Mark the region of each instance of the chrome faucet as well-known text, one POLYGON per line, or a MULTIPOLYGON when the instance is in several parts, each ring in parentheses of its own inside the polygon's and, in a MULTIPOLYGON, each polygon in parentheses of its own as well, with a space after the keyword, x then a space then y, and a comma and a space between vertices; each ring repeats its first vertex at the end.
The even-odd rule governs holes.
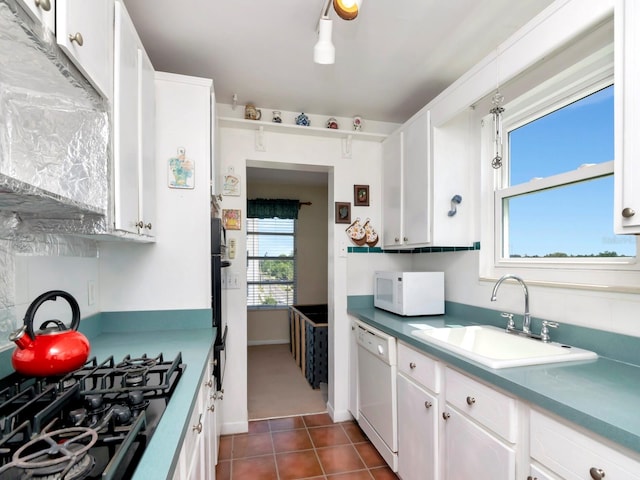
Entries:
POLYGON ((511 274, 506 274, 499 279, 494 286, 491 297, 491 301, 496 301, 497 297, 496 296, 498 289, 504 280, 511 279, 515 280, 521 284, 523 288, 524 292, 524 301, 525 299, 524 314, 522 332, 526 334, 531 334, 531 317, 529 311, 529 299, 528 288, 525 282, 519 277, 515 275, 511 274))

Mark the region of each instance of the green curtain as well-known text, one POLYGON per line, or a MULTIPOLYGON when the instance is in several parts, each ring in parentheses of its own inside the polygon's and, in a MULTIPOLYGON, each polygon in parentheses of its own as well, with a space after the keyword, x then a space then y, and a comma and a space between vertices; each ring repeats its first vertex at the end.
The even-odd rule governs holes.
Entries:
POLYGON ((281 199, 247 199, 247 218, 269 218, 292 219, 298 219, 299 204, 299 200, 281 199))

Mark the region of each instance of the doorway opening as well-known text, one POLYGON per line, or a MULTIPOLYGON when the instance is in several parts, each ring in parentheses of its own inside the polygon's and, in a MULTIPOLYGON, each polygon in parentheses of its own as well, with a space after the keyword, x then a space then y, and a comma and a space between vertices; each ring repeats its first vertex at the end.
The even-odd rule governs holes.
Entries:
MULTIPOLYGON (((291 310, 286 304, 256 306, 254 301, 254 306, 247 306, 247 369, 248 418, 252 420, 326 412, 328 389, 326 381, 318 382, 316 377, 311 382, 300 360, 300 334, 292 327, 291 310)), ((301 204, 295 224, 295 295, 287 301, 297 306, 326 305, 328 301, 328 172, 255 167, 248 166, 246 172, 246 199, 281 199, 298 200, 301 204)), ((271 256, 267 251, 261 251, 260 255, 271 256)))

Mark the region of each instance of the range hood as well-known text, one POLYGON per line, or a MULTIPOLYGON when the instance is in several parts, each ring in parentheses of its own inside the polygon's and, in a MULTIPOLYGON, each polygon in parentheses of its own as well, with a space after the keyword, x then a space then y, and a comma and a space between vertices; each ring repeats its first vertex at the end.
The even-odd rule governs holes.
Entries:
MULTIPOLYGON (((59 220, 70 219, 69 229, 76 229, 83 219, 91 216, 89 223, 94 226, 106 217, 109 205, 109 176, 110 132, 108 104, 83 77, 59 48, 53 35, 41 25, 33 20, 14 0, 0 0, 0 211, 17 213, 21 218, 48 219, 56 220, 56 228, 66 228, 59 220)), ((79 233, 86 233, 86 227, 81 227, 79 233)))

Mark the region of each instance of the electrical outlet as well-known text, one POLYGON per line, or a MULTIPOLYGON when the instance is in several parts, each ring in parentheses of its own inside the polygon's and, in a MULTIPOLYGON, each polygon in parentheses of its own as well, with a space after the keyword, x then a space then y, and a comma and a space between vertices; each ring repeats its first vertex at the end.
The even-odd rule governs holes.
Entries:
POLYGON ((228 283, 228 287, 226 288, 233 289, 238 289, 240 288, 239 281, 239 275, 237 274, 232 274, 229 276, 228 283))
POLYGON ((90 280, 87 283, 87 291, 88 305, 90 306, 95 304, 95 285, 94 281, 90 280))

